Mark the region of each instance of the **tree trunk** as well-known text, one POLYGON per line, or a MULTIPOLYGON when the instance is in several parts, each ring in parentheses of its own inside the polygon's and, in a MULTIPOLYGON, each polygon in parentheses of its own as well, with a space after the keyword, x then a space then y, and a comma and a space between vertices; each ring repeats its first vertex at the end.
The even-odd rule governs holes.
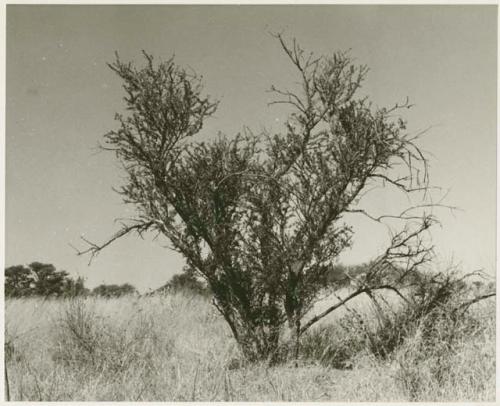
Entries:
POLYGON ((295 340, 294 345, 294 352, 295 366, 297 369, 298 365, 298 361, 300 348, 300 334, 301 324, 300 319, 298 316, 295 322, 295 326, 294 339, 295 340))
POLYGON ((280 361, 279 350, 279 341, 281 329, 279 326, 268 329, 257 329, 253 326, 241 323, 238 327, 237 337, 235 337, 240 348, 245 358, 250 362, 257 362, 264 361, 271 365, 273 365, 280 361))

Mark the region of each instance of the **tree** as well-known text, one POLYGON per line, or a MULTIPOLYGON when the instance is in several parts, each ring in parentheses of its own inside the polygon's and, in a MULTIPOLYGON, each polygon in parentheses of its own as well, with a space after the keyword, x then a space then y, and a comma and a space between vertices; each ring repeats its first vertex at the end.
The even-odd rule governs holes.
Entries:
POLYGON ((185 266, 182 273, 173 275, 171 279, 163 286, 156 290, 160 292, 166 291, 173 292, 189 292, 194 294, 201 295, 205 296, 210 294, 210 292, 206 285, 198 279, 195 270, 187 266, 185 266))
POLYGON ((33 280, 30 269, 22 265, 15 265, 5 269, 5 297, 18 297, 27 296, 31 294, 33 280))
POLYGON ((90 290, 84 286, 85 280, 81 277, 77 277, 76 279, 68 278, 66 281, 64 288, 63 295, 67 297, 86 296, 90 294, 90 290))
POLYGON ((34 288, 33 295, 48 296, 53 295, 58 296, 63 294, 65 285, 69 275, 66 271, 56 271, 55 265, 36 262, 32 262, 29 266, 34 277, 34 288))
POLYGON ((95 255, 114 241, 129 233, 155 232, 168 238, 173 248, 185 257, 189 266, 205 279, 213 295, 213 303, 225 319, 248 360, 274 360, 286 325, 294 331, 296 352, 302 334, 319 320, 360 294, 366 294, 373 298, 376 291, 390 289, 403 296, 399 288, 405 285, 406 278, 430 259, 431 248, 425 245, 424 233, 436 220, 424 211, 428 204, 411 207, 399 214, 376 217, 358 207, 359 200, 375 186, 387 185, 406 194, 424 192, 428 189, 427 160, 416 144, 417 136, 406 133, 406 122, 393 117, 397 111, 409 107, 408 102, 389 108, 374 108, 367 98, 356 95, 367 73, 367 66, 356 66, 347 52, 336 52, 329 56, 316 57, 303 51, 295 40, 289 45, 280 34, 276 36, 284 53, 297 72, 301 85, 297 90, 270 89, 278 97, 272 104, 287 105, 291 112, 281 134, 255 134, 248 130, 231 138, 220 134, 214 141, 191 141, 219 104, 204 94, 200 77, 177 66, 172 59, 155 64, 152 55, 144 53, 146 65, 140 69, 117 58, 109 66, 124 82, 126 115, 117 114, 118 129, 106 134, 103 148, 114 152, 126 175, 125 184, 118 190, 125 202, 135 206, 138 216, 122 224, 122 228, 102 245, 89 242, 89 248, 78 253, 95 255), (344 220, 347 213, 363 214, 378 222, 388 218, 401 220, 405 224, 392 234, 389 246, 362 274, 352 278, 350 294, 320 314, 304 319, 326 285, 328 272, 340 253, 352 245, 352 229, 344 220))
POLYGON ((132 295, 137 293, 136 288, 130 284, 126 283, 121 285, 111 284, 110 285, 102 284, 96 287, 92 290, 92 294, 98 296, 109 298, 115 298, 127 295, 132 295))
POLYGON ((72 279, 66 271, 57 271, 54 265, 37 262, 33 262, 27 266, 19 265, 9 267, 5 269, 5 296, 10 297, 39 296, 49 297, 47 296, 74 296, 84 294, 88 291, 84 286, 84 279, 79 276, 76 280, 72 279))

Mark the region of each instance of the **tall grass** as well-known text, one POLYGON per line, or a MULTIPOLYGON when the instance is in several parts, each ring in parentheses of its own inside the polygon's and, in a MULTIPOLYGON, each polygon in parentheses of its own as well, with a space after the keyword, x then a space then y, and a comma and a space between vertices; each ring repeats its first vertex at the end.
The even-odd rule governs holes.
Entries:
POLYGON ((245 364, 226 324, 206 299, 185 294, 141 298, 125 297, 114 299, 91 298, 68 300, 12 299, 6 300, 6 355, 11 399, 29 401, 98 400, 117 401, 328 401, 495 400, 495 354, 494 299, 474 305, 468 327, 458 331, 452 347, 428 352, 417 327, 389 356, 381 357, 370 346, 367 334, 384 328, 373 316, 373 308, 361 299, 334 319, 322 323, 304 338, 298 369, 292 361, 272 367, 262 364, 245 364), (357 323, 364 319, 367 325, 361 329, 357 323))
POLYGON ((397 351, 395 355, 395 361, 398 367, 396 378, 408 394, 409 400, 430 401, 452 401, 456 400, 471 401, 481 401, 494 400, 495 386, 495 317, 494 300, 489 303, 478 303, 472 312, 466 315, 458 322, 447 314, 442 314, 434 318, 431 325, 426 325, 426 319, 416 325, 414 333, 397 351))

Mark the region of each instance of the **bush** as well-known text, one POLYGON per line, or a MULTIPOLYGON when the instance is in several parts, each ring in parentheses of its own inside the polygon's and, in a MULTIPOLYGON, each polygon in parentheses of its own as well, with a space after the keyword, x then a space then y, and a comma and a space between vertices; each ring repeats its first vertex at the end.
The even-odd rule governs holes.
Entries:
POLYGON ((197 278, 194 270, 187 266, 183 268, 182 273, 173 275, 171 279, 164 285, 153 292, 151 294, 160 293, 168 293, 166 292, 175 293, 181 292, 184 293, 206 296, 210 295, 210 290, 206 284, 202 282, 197 278))
POLYGON ((196 294, 205 295, 209 295, 209 289, 201 282, 190 275, 191 274, 184 273, 182 274, 175 274, 167 284, 167 289, 173 292, 177 292, 181 291, 188 292, 196 294))
MULTIPOLYGON (((69 301, 59 320, 56 333, 56 350, 53 355, 53 360, 57 363, 72 367, 96 370, 107 373, 115 373, 136 364, 153 364, 155 353, 154 349, 157 345, 159 338, 152 327, 154 320, 139 312, 134 319, 128 319, 121 326, 113 322, 108 322, 96 313, 92 299, 84 299, 80 298, 69 301)), ((171 354, 172 346, 163 349, 171 354)))
POLYGON ((92 290, 92 295, 99 296, 107 298, 116 298, 127 295, 132 295, 137 293, 136 288, 130 284, 126 283, 121 285, 112 284, 110 285, 102 284, 98 286, 92 290))
POLYGON ((348 312, 335 326, 329 325, 318 328, 304 335, 301 346, 301 354, 304 358, 319 361, 322 365, 344 369, 352 366, 354 357, 363 351, 381 359, 391 360, 397 357, 400 361, 400 381, 410 394, 414 392, 417 379, 413 376, 418 370, 416 363, 432 360, 429 372, 435 382, 441 382, 450 374, 453 355, 457 345, 468 339, 472 339, 484 329, 484 324, 470 314, 470 306, 489 295, 474 298, 471 294, 473 290, 465 281, 468 275, 459 277, 453 272, 420 275, 411 289, 408 302, 389 303, 382 297, 372 297, 374 306, 371 318, 361 314, 354 309, 347 308, 348 312), (410 363, 401 361, 401 348, 407 348, 412 354, 410 363), (415 363, 415 370, 410 366, 415 363))
POLYGON ((458 390, 463 390, 466 397, 469 392, 479 393, 484 389, 484 385, 495 373, 494 348, 491 348, 489 359, 485 359, 485 353, 481 343, 485 341, 483 335, 494 334, 494 312, 486 321, 476 314, 464 313, 458 318, 453 316, 452 309, 443 306, 420 320, 416 327, 414 334, 405 341, 395 354, 395 358, 397 367, 396 380, 407 393, 410 400, 435 400, 437 395, 447 400, 454 399, 469 400, 456 395, 458 390))
POLYGON ((358 323, 363 331, 366 338, 366 343, 371 353, 378 357, 387 358, 403 344, 405 340, 419 334, 424 342, 429 341, 428 346, 436 349, 438 344, 444 346, 448 349, 452 347, 457 336, 462 336, 475 329, 478 325, 468 314, 469 305, 482 298, 472 298, 472 289, 466 282, 467 277, 473 275, 458 276, 457 271, 439 273, 421 274, 413 280, 413 285, 409 290, 409 300, 398 306, 387 303, 382 297, 379 301, 373 297, 376 319, 376 323, 363 323, 362 318, 353 311, 353 323, 358 323), (439 342, 435 341, 439 337, 439 342))
POLYGON ((53 359, 69 364, 78 364, 89 363, 93 365, 98 361, 102 359, 98 353, 104 338, 104 329, 98 325, 98 318, 93 308, 87 304, 90 302, 80 299, 69 301, 60 319, 58 327, 58 334, 56 340, 58 349, 55 354, 53 359))
MULTIPOLYGON (((122 228, 102 244, 90 243, 89 248, 79 252, 94 255, 129 233, 155 232, 167 238, 172 246, 209 284, 215 307, 222 315, 248 361, 268 360, 276 352, 287 324, 295 329, 296 340, 320 318, 312 319, 303 325, 303 316, 321 297, 328 269, 353 242, 353 227, 345 222, 344 213, 363 212, 354 208, 361 197, 376 184, 391 184, 407 196, 428 188, 427 159, 417 144, 418 137, 407 133, 405 120, 394 111, 410 107, 407 101, 388 108, 378 108, 359 92, 368 70, 365 65, 358 66, 348 52, 339 51, 325 56, 314 56, 300 47, 294 38, 290 43, 280 34, 275 34, 278 44, 301 80, 299 85, 286 90, 270 86, 274 99, 270 104, 287 104, 291 109, 280 132, 255 134, 246 130, 232 138, 221 134, 209 142, 198 142, 192 139, 216 111, 219 103, 205 94, 201 77, 177 65, 173 58, 157 63, 152 56, 144 52, 145 64, 139 67, 118 58, 108 65, 124 82, 126 115, 116 114, 117 128, 105 134, 105 150, 112 150, 125 171, 125 184, 118 190, 125 203, 133 205, 139 212, 133 222, 122 223, 122 228), (404 173, 396 173, 395 168, 404 168, 404 173)), ((374 288, 385 283, 386 270, 402 263, 412 272, 429 260, 430 247, 424 247, 422 237, 436 221, 420 209, 418 216, 394 216, 405 222, 400 231, 392 235, 385 254, 375 260, 364 279, 374 288)))

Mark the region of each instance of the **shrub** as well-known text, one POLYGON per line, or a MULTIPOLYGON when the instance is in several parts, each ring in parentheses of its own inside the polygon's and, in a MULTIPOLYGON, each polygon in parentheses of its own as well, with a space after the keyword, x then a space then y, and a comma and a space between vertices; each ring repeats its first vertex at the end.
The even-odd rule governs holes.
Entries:
POLYGON ((110 285, 102 284, 96 287, 92 291, 92 295, 99 296, 107 298, 116 298, 127 295, 132 295, 137 293, 136 288, 130 284, 126 283, 121 285, 111 284, 110 285))
POLYGON ((89 363, 95 365, 96 361, 101 359, 97 353, 102 344, 104 337, 104 330, 98 324, 98 318, 94 310, 89 304, 89 302, 82 299, 76 299, 68 302, 60 318, 56 337, 57 349, 53 357, 56 361, 60 361, 69 364, 84 364, 89 363))
POLYGON ((461 314, 459 319, 450 315, 449 308, 443 307, 434 311, 418 323, 414 334, 405 341, 395 354, 395 358, 397 367, 396 380, 407 393, 410 400, 436 400, 436 396, 446 397, 442 400, 459 399, 464 401, 469 399, 459 396, 456 391, 461 389, 466 397, 471 392, 476 394, 484 389, 484 385, 495 373, 494 348, 491 349, 489 359, 485 359, 485 353, 482 347, 485 334, 495 334, 491 331, 494 324, 494 314, 490 316, 490 320, 481 320, 478 315, 467 313, 461 314))
POLYGON ((185 292, 204 296, 208 296, 210 292, 209 288, 203 283, 196 278, 193 273, 185 271, 183 273, 174 275, 167 284, 166 284, 159 290, 163 291, 167 291, 175 293, 178 292, 185 292))
POLYGON ((439 337, 439 345, 443 345, 449 348, 453 345, 456 336, 460 336, 477 327, 474 320, 470 318, 467 312, 471 304, 495 294, 491 293, 478 297, 472 297, 472 290, 466 282, 467 278, 473 274, 461 276, 455 271, 448 271, 425 274, 418 274, 409 290, 408 300, 397 306, 388 303, 382 298, 376 299, 373 295, 372 299, 374 304, 376 323, 362 323, 362 318, 353 311, 353 322, 359 323, 367 339, 367 345, 371 353, 382 358, 387 358, 408 338, 412 338, 415 334, 419 334, 423 340, 428 340, 433 348, 437 345, 436 338, 439 337))
MULTIPOLYGON (((303 337, 301 351, 302 357, 316 360, 325 365, 343 369, 351 366, 356 355, 364 351, 382 359, 393 359, 395 355, 402 347, 409 348, 412 353, 412 362, 416 363, 430 359, 434 362, 429 368, 433 379, 440 383, 450 371, 451 365, 450 355, 454 353, 456 345, 465 339, 472 338, 481 331, 481 323, 468 312, 471 305, 494 294, 492 293, 477 297, 470 296, 473 291, 465 281, 469 275, 460 278, 455 271, 420 276, 410 290, 410 301, 397 303, 389 303, 382 297, 372 296, 373 310, 371 316, 363 315, 354 309, 347 308, 348 313, 334 326, 330 325, 318 328, 303 337)), ((416 384, 415 372, 403 362, 400 369, 401 381, 410 394, 416 384)))
MULTIPOLYGON (((88 368, 106 373, 113 373, 126 369, 132 364, 153 364, 156 355, 154 350, 157 346, 159 338, 153 328, 153 319, 141 313, 136 314, 134 318, 124 320, 122 325, 110 322, 99 316, 95 309, 93 300, 80 298, 69 301, 59 320, 56 332, 56 349, 53 355, 53 361, 75 368, 88 368)), ((169 342, 164 351, 172 352, 173 344, 169 342)))
MULTIPOLYGON (((234 137, 219 136, 214 140, 199 142, 193 139, 217 110, 218 102, 205 94, 201 77, 179 66, 171 59, 157 63, 151 55, 144 53, 145 63, 141 68, 118 58, 108 66, 124 81, 126 114, 116 114, 117 128, 105 134, 105 149, 113 151, 125 170, 124 183, 118 190, 124 201, 137 209, 138 215, 102 244, 89 243, 89 248, 79 252, 93 255, 128 234, 150 231, 166 237, 171 245, 210 286, 214 305, 224 318, 248 361, 269 360, 276 352, 286 325, 294 330, 296 349, 302 334, 321 318, 339 307, 331 308, 304 324, 304 316, 318 300, 325 286, 328 269, 353 242, 353 228, 345 222, 346 213, 371 214, 356 208, 360 198, 377 184, 391 184, 404 194, 419 193, 428 188, 427 160, 417 144, 418 137, 407 132, 405 122, 395 111, 410 107, 408 102, 380 109, 358 92, 369 68, 357 65, 346 51, 315 57, 300 47, 294 39, 290 44, 278 33, 276 39, 301 82, 288 90, 270 87, 275 99, 269 104, 286 104, 290 109, 281 132, 272 134, 245 132, 234 137)), ((429 260, 430 248, 424 247, 422 237, 435 222, 434 217, 419 209, 410 216, 395 215, 401 222, 383 255, 373 261, 353 297, 372 289, 383 289, 390 281, 390 270, 397 266, 405 266, 404 273, 411 274, 429 260)))

